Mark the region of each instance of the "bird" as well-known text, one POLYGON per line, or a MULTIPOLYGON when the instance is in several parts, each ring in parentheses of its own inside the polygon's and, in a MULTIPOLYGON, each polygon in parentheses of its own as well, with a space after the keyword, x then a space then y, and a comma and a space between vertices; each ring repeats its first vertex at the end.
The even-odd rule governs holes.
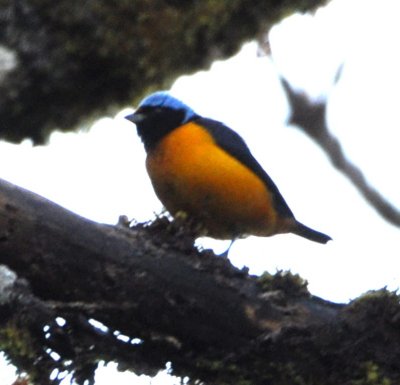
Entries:
POLYGON ((221 122, 199 115, 190 107, 166 91, 157 91, 144 98, 139 104, 135 112, 124 117, 136 125, 137 132, 143 143, 147 154, 146 167, 156 195, 171 215, 176 218, 182 213, 196 223, 200 224, 206 235, 216 239, 231 240, 230 247, 234 240, 252 235, 266 237, 286 233, 292 233, 318 243, 324 244, 331 240, 330 236, 306 226, 297 220, 272 179, 257 161, 241 136, 221 122))

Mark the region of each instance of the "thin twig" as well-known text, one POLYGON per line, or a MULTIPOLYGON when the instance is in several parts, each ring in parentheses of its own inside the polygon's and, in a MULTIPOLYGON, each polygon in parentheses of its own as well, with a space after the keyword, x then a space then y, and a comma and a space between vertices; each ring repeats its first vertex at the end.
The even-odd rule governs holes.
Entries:
POLYGON ((326 119, 326 100, 322 101, 311 101, 304 92, 296 92, 285 79, 281 77, 281 82, 286 92, 291 109, 290 123, 296 126, 318 143, 325 152, 335 168, 342 172, 353 184, 371 206, 385 219, 391 224, 400 228, 400 211, 385 198, 382 194, 369 184, 361 170, 346 157, 339 141, 328 129, 326 119))

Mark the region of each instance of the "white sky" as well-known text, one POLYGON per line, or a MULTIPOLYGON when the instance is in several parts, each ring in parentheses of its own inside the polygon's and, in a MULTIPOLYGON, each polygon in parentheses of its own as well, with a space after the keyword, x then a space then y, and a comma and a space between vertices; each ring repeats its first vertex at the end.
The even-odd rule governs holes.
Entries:
MULTIPOLYGON (((277 77, 277 71, 282 72, 292 83, 317 98, 329 91, 330 97, 328 113, 332 132, 338 136, 347 154, 364 172, 373 185, 399 207, 400 203, 399 161, 400 125, 398 110, 398 91, 400 87, 400 57, 398 49, 400 3, 396 0, 336 0, 313 16, 292 16, 271 31, 270 36, 275 63, 257 55, 256 44, 246 44, 238 55, 227 61, 215 63, 210 70, 178 79, 171 91, 199 113, 224 122, 244 136, 253 153, 277 184, 298 219, 311 227, 331 235, 334 240, 327 245, 320 245, 292 235, 285 235, 268 238, 250 238, 235 242, 229 257, 236 266, 249 266, 252 273, 282 269, 297 272, 307 279, 312 293, 333 301, 346 301, 368 290, 387 286, 391 289, 398 289, 400 280, 400 230, 388 224, 368 206, 349 182, 332 168, 322 151, 297 129, 285 126, 288 107, 277 77), (331 87, 335 73, 340 63, 344 63, 342 78, 337 86, 331 87)), ((102 119, 87 132, 76 134, 53 134, 48 147, 32 147, 28 141, 19 146, 0 142, 0 164, 8 166, 0 168, 0 177, 37 192, 82 215, 101 222, 115 223, 120 213, 139 220, 149 219, 162 208, 153 192, 144 168, 144 151, 133 126, 122 118, 126 111, 116 117, 102 119)), ((219 252, 226 248, 227 242, 206 239, 198 242, 219 252)), ((0 384, 12 384, 13 369, 0 367, 0 384)), ((108 371, 102 370, 96 385, 109 382, 108 371)), ((125 373, 118 380, 121 385, 128 383, 132 377, 125 373)), ((148 384, 148 379, 143 377, 134 384, 148 384)), ((168 384, 165 376, 158 383, 168 384)))

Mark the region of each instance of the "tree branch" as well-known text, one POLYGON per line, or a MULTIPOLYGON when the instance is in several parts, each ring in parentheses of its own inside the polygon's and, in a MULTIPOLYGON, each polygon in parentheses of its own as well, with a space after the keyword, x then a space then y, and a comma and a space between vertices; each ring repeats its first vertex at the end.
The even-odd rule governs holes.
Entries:
POLYGON ((178 224, 161 217, 153 223, 128 228, 98 224, 73 214, 41 197, 0 180, 0 263, 6 266, 0 269, 0 347, 19 368, 28 372, 32 381, 37 384, 50 384, 49 375, 54 370, 70 372, 81 385, 86 379, 92 384, 98 360, 117 361, 121 369, 153 375, 171 361, 174 374, 202 380, 207 383, 226 384, 239 379, 254 384, 266 384, 265 379, 271 377, 271 384, 290 383, 289 378, 299 375, 318 381, 323 379, 321 372, 309 372, 324 354, 335 365, 342 365, 345 358, 357 374, 368 357, 390 378, 399 378, 400 371, 394 371, 391 364, 400 362, 400 310, 397 296, 385 291, 348 307, 331 303, 309 295, 304 282, 298 277, 282 273, 255 277, 233 267, 228 260, 217 257, 207 250, 200 252, 193 247, 193 237, 178 224), (373 332, 374 336, 386 335, 393 343, 392 350, 393 358, 383 354, 389 344, 374 340, 373 351, 365 350, 354 359, 354 336, 360 349, 370 340, 360 338, 365 327, 376 322, 377 316, 381 325, 373 332), (102 322, 102 328, 91 320, 102 322), (338 354, 344 348, 347 356, 338 354))
POLYGON ((329 131, 326 120, 326 101, 315 102, 311 102, 305 94, 300 92, 296 92, 284 78, 281 78, 281 82, 286 92, 291 109, 290 123, 296 126, 318 143, 325 152, 332 164, 348 178, 366 200, 376 211, 379 214, 391 224, 400 228, 400 211, 393 205, 372 186, 368 182, 360 169, 349 160, 347 159, 337 138, 329 131))
POLYGON ((35 143, 43 143, 54 129, 68 131, 111 110, 115 111, 138 100, 150 89, 167 88, 179 76, 207 68, 215 60, 229 57, 239 50, 243 43, 255 38, 285 16, 296 11, 306 12, 326 3, 326 0, 292 0, 283 2, 259 0, 235 0, 205 1, 143 0, 111 2, 107 0, 86 0, 84 8, 79 1, 20 0, 0 2, 0 138, 16 142, 30 137, 35 143))

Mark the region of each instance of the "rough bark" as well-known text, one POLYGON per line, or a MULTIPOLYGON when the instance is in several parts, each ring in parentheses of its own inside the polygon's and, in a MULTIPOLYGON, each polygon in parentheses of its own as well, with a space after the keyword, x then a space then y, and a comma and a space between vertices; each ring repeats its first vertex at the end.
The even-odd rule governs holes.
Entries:
POLYGON ((296 11, 305 12, 325 3, 327 0, 294 0, 286 1, 264 0, 177 1, 169 0, 123 0, 111 2, 107 0, 18 0, 14 1, 0 0, 0 138, 16 142, 28 137, 38 143, 43 142, 54 129, 68 131, 88 120, 129 105, 151 89, 158 89, 169 86, 177 76, 207 68, 214 59, 228 57, 237 51, 244 42, 254 39, 284 17, 296 11))
POLYGON ((361 384, 372 372, 379 381, 400 381, 400 309, 398 296, 386 291, 370 293, 348 305, 335 304, 313 296, 308 292, 304 280, 288 273, 256 277, 233 267, 227 259, 218 257, 208 250, 198 251, 193 246, 193 236, 183 225, 163 217, 150 224, 138 224, 132 227, 102 225, 80 217, 34 194, 1 180, 0 185, 0 338, 0 347, 20 370, 27 371, 34 384, 50 384, 49 375, 53 370, 73 372, 78 384, 92 379, 98 360, 117 361, 122 369, 153 375, 171 361, 174 374, 211 384, 361 384), (104 328, 91 324, 91 318, 101 322, 104 328), (54 360, 54 351, 60 356, 54 360))

